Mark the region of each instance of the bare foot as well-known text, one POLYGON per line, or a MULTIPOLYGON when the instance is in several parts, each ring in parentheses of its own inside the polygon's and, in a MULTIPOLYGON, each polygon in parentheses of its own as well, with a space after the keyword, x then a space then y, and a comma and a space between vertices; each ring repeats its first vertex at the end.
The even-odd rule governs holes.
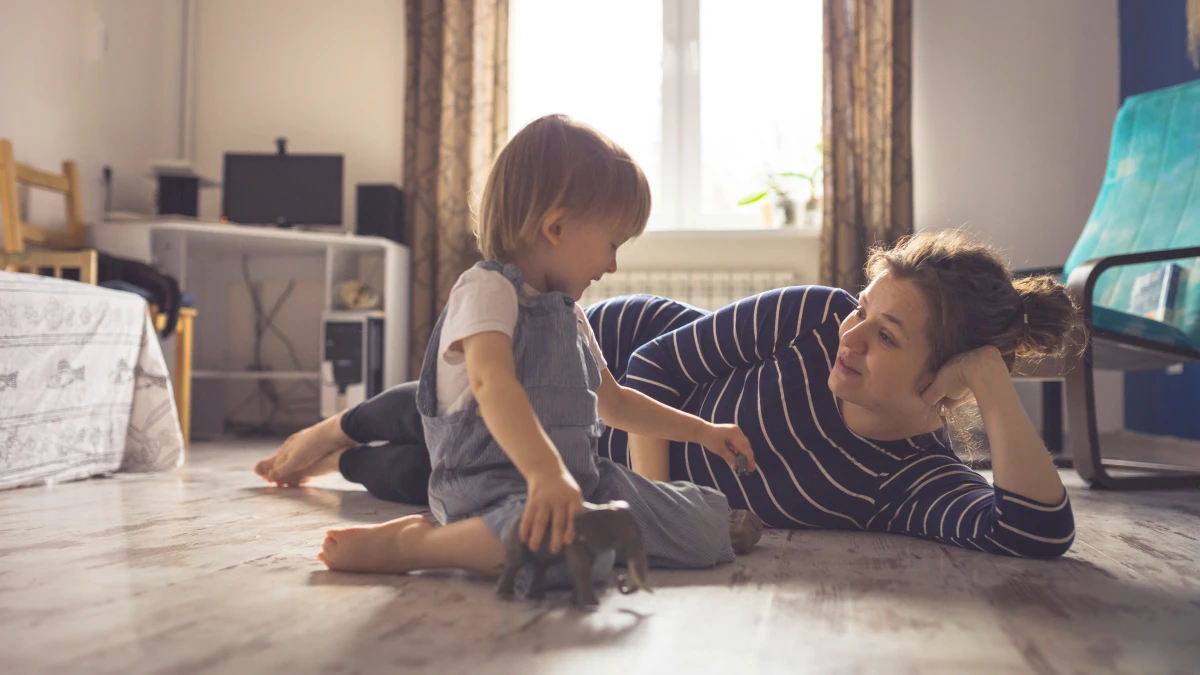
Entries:
MULTIPOLYGON (((307 484, 313 478, 338 472, 340 458, 348 449, 339 449, 319 459, 314 463, 294 473, 286 475, 275 473, 272 481, 278 487, 288 488, 293 487, 300 487, 307 484)), ((266 458, 259 463, 270 461, 273 458, 266 458)))
MULTIPOLYGON (((297 485, 305 479, 322 473, 312 473, 314 466, 332 454, 358 445, 341 431, 341 414, 328 418, 288 437, 275 453, 259 461, 255 467, 255 472, 265 480, 281 485, 297 485)), ((336 462, 330 470, 327 462, 321 469, 324 474, 337 469, 336 462)))
POLYGON ((377 573, 404 573, 419 569, 416 565, 415 548, 421 538, 434 529, 434 523, 422 515, 410 515, 381 524, 328 530, 319 558, 330 570, 377 573))

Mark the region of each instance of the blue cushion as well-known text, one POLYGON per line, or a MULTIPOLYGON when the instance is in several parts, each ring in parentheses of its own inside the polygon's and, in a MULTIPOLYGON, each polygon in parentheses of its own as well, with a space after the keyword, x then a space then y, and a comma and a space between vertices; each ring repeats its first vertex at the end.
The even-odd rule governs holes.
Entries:
MULTIPOLYGON (((1105 178, 1088 222, 1064 266, 1064 281, 1075 267, 1090 259, 1133 252, 1200 246, 1200 80, 1131 97, 1124 102, 1116 118, 1105 178)), ((1100 276, 1094 293, 1096 326, 1142 335, 1159 335, 1200 349, 1200 258, 1173 261, 1182 268, 1171 326, 1163 326, 1130 314, 1132 284, 1136 278, 1166 264, 1160 263, 1125 266, 1109 270, 1100 276)))
POLYGON ((1176 327, 1162 322, 1114 310, 1106 307, 1096 306, 1093 310, 1093 325, 1097 328, 1120 334, 1136 336, 1177 347, 1187 348, 1191 346, 1187 335, 1176 327))

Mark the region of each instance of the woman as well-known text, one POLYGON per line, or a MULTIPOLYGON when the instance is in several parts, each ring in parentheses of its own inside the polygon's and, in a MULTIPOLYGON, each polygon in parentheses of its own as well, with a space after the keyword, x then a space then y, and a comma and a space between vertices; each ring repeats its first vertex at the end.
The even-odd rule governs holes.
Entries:
MULTIPOLYGON (((913 535, 996 554, 1043 557, 1063 555, 1075 537, 1068 497, 1046 450, 1017 397, 1009 375, 1015 359, 1057 355, 1079 345, 1079 314, 1057 282, 1047 277, 1015 281, 996 253, 955 230, 915 235, 891 249, 874 251, 867 264, 869 284, 857 300, 843 291, 818 287, 792 287, 757 295, 710 314, 666 299, 646 295, 617 298, 592 306, 587 314, 617 381, 712 422, 739 424, 751 442, 759 471, 740 476, 697 446, 605 432, 598 451, 651 478, 689 481, 722 489, 734 509, 750 509, 772 527, 855 529, 913 535), (992 459, 995 488, 955 457, 946 434, 945 412, 973 395, 981 411, 992 459)), ((295 436, 256 468, 261 476, 282 484, 297 484, 309 476, 338 469, 388 500, 421 501, 423 484, 420 427, 404 423, 415 387, 407 384, 295 436), (331 452, 371 440, 391 440, 399 445, 331 452)))

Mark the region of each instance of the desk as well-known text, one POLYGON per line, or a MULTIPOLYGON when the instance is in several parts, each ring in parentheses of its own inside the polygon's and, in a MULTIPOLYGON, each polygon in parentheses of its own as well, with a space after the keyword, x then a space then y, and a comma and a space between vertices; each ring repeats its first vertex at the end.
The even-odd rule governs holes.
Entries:
MULTIPOLYGON (((195 413, 193 422, 197 437, 221 435, 226 417, 239 412, 237 402, 231 401, 230 388, 265 381, 288 382, 320 380, 320 312, 335 308, 334 285, 343 280, 361 280, 380 290, 384 315, 384 387, 391 387, 408 379, 411 264, 411 250, 385 238, 174 219, 102 223, 91 228, 92 246, 114 255, 147 262, 178 280, 182 288, 194 295, 199 317, 194 344, 195 413), (290 281, 296 281, 295 293, 284 300, 276 324, 280 332, 259 339, 263 355, 274 348, 276 357, 269 359, 274 369, 266 372, 248 367, 254 359, 255 319, 244 275, 248 270, 269 312, 290 281), (296 347, 282 352, 284 336, 296 347)), ((311 413, 299 413, 290 425, 310 424, 319 409, 313 404, 311 413)))

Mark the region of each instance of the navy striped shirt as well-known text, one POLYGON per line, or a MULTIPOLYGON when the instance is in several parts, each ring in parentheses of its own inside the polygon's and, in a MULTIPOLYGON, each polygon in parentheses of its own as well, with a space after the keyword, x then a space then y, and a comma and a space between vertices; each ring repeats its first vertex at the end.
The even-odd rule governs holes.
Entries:
MULTIPOLYGON (((756 295, 712 313, 660 297, 645 295, 616 297, 588 307, 587 315, 616 381, 664 403, 716 423, 738 423, 753 447, 759 471, 739 477, 721 460, 694 443, 670 443, 670 478, 715 487, 726 495, 732 508, 750 509, 771 526, 781 528, 835 528, 906 534, 1001 555, 1047 557, 1065 554, 1074 539, 1073 513, 1066 495, 1058 504, 1041 503, 993 486, 957 459, 943 431, 896 441, 872 441, 846 428, 827 382, 839 342, 839 322, 857 307, 854 298, 842 290, 814 286, 782 288, 756 295)), ((609 428, 600 439, 599 454, 629 466, 626 433, 609 428)))

